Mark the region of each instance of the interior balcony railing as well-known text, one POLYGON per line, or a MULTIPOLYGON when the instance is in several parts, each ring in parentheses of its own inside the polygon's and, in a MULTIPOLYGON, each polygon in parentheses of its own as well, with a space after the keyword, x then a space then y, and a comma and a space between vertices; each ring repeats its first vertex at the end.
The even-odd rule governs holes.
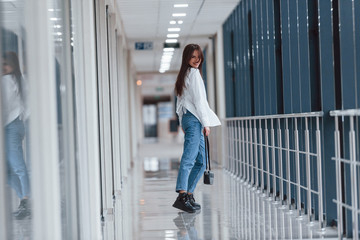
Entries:
POLYGON ((336 199, 333 200, 337 205, 338 225, 338 237, 343 236, 346 231, 351 238, 351 230, 353 239, 358 239, 359 235, 359 215, 360 211, 359 207, 360 179, 359 170, 360 172, 359 149, 359 123, 360 109, 352 109, 350 110, 339 110, 331 111, 329 114, 335 118, 335 130, 334 134, 335 144, 335 157, 331 158, 335 161, 336 169, 336 199), (346 229, 344 229, 344 220, 348 216, 347 220, 346 229))
POLYGON ((296 212, 299 218, 307 218, 310 224, 317 224, 322 231, 326 225, 323 212, 323 201, 321 139, 320 123, 323 116, 323 112, 311 112, 309 113, 258 116, 227 118, 223 120, 223 165, 234 177, 243 182, 263 196, 280 204, 289 211, 296 212))

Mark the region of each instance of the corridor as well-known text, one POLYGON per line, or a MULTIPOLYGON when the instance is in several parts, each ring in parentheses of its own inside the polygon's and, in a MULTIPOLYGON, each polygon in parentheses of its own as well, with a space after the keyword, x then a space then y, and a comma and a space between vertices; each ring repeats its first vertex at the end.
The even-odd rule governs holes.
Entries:
POLYGON ((174 191, 179 161, 182 150, 182 145, 173 143, 147 143, 141 145, 139 156, 124 186, 124 192, 131 193, 123 196, 122 205, 115 206, 114 218, 106 219, 103 226, 103 233, 104 239, 129 239, 170 240, 181 239, 202 240, 269 239, 337 239, 336 229, 328 228, 324 231, 320 231, 315 223, 311 224, 304 218, 299 218, 294 211, 289 211, 278 202, 275 202, 247 184, 235 178, 228 172, 218 166, 215 167, 215 180, 214 185, 205 185, 200 181, 194 197, 202 206, 202 210, 194 214, 180 212, 171 206, 177 195, 174 191))

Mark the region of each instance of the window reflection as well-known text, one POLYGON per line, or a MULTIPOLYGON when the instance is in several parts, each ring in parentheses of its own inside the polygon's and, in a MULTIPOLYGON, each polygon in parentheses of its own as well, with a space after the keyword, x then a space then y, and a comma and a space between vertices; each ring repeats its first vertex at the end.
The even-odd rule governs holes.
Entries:
POLYGON ((26 94, 24 84, 25 81, 20 70, 19 62, 17 54, 10 51, 3 54, 2 80, 1 85, 3 101, 3 119, 5 126, 5 144, 8 179, 8 183, 15 191, 20 201, 18 208, 13 214, 17 220, 21 220, 30 215, 31 211, 30 203, 29 199, 30 195, 30 186, 28 172, 23 153, 23 142, 25 135, 25 129, 24 122, 28 116, 24 102, 25 96, 26 94))
POLYGON ((8 217, 9 231, 8 235, 15 239, 30 239, 32 234, 32 222, 31 217, 32 213, 31 194, 30 184, 31 178, 30 157, 29 153, 30 147, 28 124, 30 114, 30 110, 28 106, 28 89, 29 84, 26 75, 26 44, 23 14, 23 8, 24 2, 20 1, 8 2, 4 2, 0 0, 0 15, 1 67, 1 112, 4 134, 4 146, 3 146, 6 165, 6 169, 1 172, 6 174, 8 186, 6 199, 6 203, 10 210, 8 217))

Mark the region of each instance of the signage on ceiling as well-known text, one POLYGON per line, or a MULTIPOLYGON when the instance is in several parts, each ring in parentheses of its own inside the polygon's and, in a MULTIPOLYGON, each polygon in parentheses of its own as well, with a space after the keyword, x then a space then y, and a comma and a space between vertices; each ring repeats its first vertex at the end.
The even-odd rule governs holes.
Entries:
POLYGON ((153 42, 135 42, 135 50, 153 50, 153 42))

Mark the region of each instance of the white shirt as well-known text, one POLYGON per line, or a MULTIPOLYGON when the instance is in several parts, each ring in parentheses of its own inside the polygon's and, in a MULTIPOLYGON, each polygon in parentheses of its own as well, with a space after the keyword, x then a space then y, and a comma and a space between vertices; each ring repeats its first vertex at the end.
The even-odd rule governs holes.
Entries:
POLYGON ((11 74, 6 75, 2 76, 1 84, 2 96, 2 111, 4 119, 4 124, 6 125, 10 123, 22 114, 24 110, 23 102, 22 101, 20 91, 15 76, 11 74))
POLYGON ((207 101, 206 93, 204 83, 200 73, 198 69, 194 68, 190 68, 185 78, 185 86, 182 96, 178 96, 177 103, 176 112, 179 117, 180 124, 181 126, 182 116, 187 110, 191 112, 201 123, 203 127, 209 127, 221 125, 220 121, 214 112, 211 110, 207 101))

